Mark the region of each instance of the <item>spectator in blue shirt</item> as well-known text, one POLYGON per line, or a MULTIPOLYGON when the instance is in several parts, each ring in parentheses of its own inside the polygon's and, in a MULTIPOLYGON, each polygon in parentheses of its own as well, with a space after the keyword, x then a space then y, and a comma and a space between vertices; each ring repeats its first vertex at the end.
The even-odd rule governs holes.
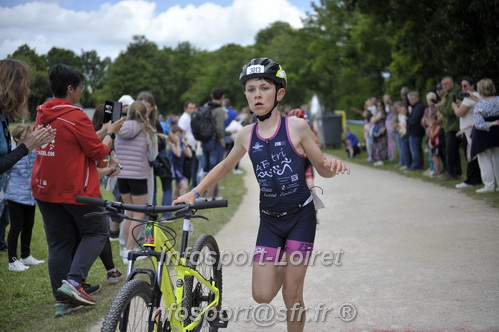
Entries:
POLYGON ((344 127, 345 138, 343 141, 346 153, 347 153, 347 159, 351 159, 360 154, 360 150, 358 138, 357 139, 356 135, 351 132, 348 126, 344 127))

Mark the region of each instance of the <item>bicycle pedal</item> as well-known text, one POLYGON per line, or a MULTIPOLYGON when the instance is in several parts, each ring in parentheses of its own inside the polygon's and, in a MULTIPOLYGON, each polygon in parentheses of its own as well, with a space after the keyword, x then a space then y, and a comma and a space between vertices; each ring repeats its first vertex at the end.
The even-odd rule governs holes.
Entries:
POLYGON ((228 324, 228 315, 227 310, 221 310, 219 311, 210 311, 209 323, 211 327, 224 328, 226 328, 228 324))

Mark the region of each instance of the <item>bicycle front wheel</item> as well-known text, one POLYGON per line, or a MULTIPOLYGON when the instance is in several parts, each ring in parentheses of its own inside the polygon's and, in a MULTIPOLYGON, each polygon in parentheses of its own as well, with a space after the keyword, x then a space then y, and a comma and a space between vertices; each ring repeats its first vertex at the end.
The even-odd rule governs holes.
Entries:
MULTIPOLYGON (((222 271, 220 263, 220 254, 217 242, 212 235, 203 234, 197 238, 192 248, 192 253, 189 259, 189 267, 193 268, 207 280, 214 283, 219 290, 219 301, 215 308, 218 312, 221 308, 222 302, 222 271)), ((214 300, 215 296, 212 291, 193 277, 186 277, 185 280, 183 305, 188 316, 185 321, 185 326, 189 324, 196 319, 200 312, 206 308, 208 304, 214 300)), ((193 330, 194 332, 203 331, 215 332, 219 329, 209 324, 209 317, 204 316, 202 320, 193 330)))
POLYGON ((150 304, 152 296, 152 292, 150 284, 143 280, 135 279, 127 282, 118 293, 114 299, 105 317, 101 330, 102 332, 127 331, 149 331, 150 304))

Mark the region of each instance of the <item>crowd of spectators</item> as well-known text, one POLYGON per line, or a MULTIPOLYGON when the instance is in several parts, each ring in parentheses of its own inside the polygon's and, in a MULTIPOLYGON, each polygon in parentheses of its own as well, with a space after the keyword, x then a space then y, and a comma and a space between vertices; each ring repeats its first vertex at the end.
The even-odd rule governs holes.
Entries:
MULTIPOLYGON (((464 181, 456 185, 458 189, 474 187, 484 183, 484 187, 476 189, 477 193, 493 192, 499 184, 499 128, 497 98, 494 83, 489 79, 482 79, 476 84, 474 78, 467 76, 462 78, 459 85, 455 84, 452 77, 446 76, 436 85, 435 91, 426 92, 426 104, 421 100, 419 92, 403 87, 400 92, 400 100, 392 103, 390 95, 383 96, 383 102, 374 96, 366 100, 363 113, 365 146, 367 153, 367 160, 377 166, 383 165, 387 161, 394 161, 398 150, 398 167, 406 172, 423 171, 426 157, 428 168, 422 173, 428 176, 442 178, 442 180, 460 180, 463 175, 460 152, 461 146, 467 166, 464 181)), ((345 147, 349 159, 357 155, 352 147, 352 137, 346 136, 345 147)))

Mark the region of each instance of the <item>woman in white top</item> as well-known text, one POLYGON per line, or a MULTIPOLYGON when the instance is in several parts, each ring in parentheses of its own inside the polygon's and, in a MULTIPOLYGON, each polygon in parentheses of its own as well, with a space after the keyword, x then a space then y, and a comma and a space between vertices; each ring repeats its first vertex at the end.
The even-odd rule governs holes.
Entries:
POLYGON ((474 123, 473 114, 475 105, 481 98, 479 93, 475 91, 474 87, 475 83, 473 78, 467 76, 462 78, 461 85, 461 91, 460 95, 462 99, 460 104, 453 102, 452 107, 457 117, 459 117, 460 126, 460 130, 464 135, 467 143, 466 154, 466 158, 468 162, 467 168, 466 179, 464 182, 460 183, 455 186, 458 189, 473 187, 482 183, 478 161, 476 158, 472 160, 470 154, 472 142, 471 134, 474 123))

